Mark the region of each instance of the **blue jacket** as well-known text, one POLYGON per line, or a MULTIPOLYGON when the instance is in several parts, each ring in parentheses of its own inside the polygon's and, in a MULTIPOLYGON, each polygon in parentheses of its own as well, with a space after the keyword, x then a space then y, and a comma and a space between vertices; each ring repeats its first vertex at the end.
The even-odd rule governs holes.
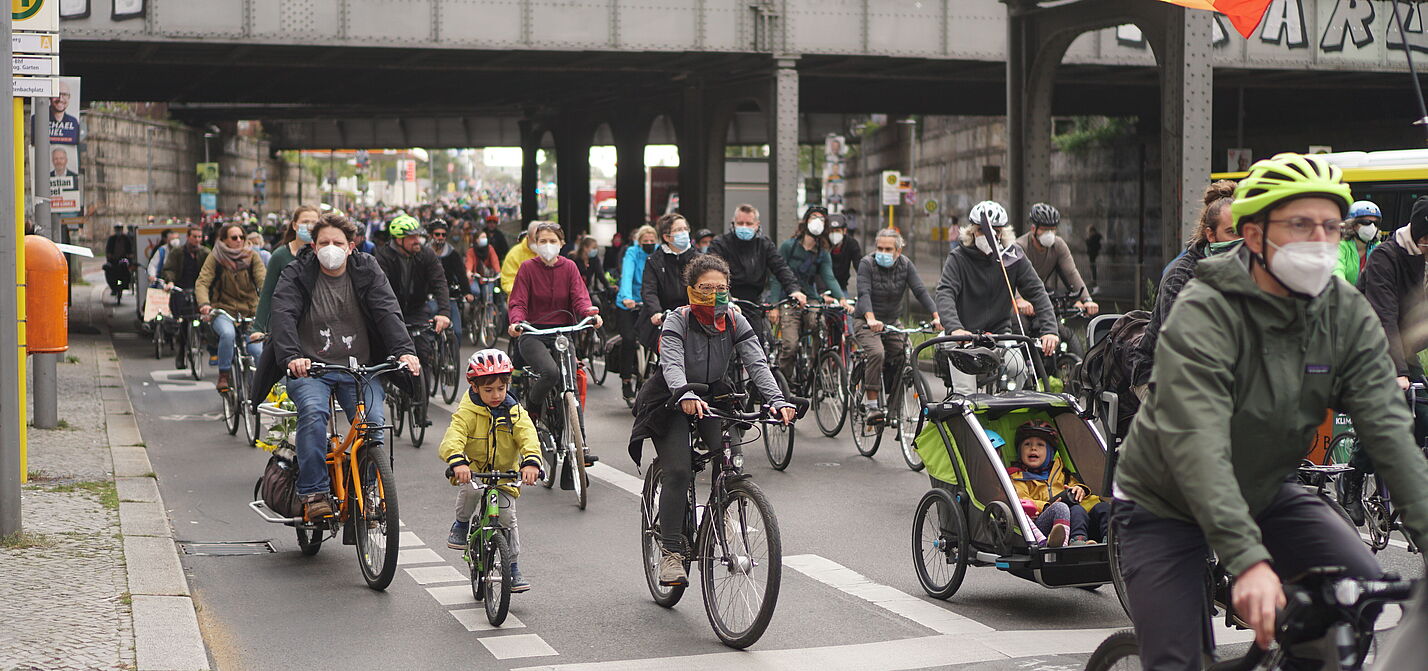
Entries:
POLYGON ((625 252, 622 263, 622 268, 616 300, 616 306, 621 309, 628 310, 622 302, 627 299, 640 303, 641 299, 642 283, 645 265, 649 255, 638 245, 630 245, 625 252))

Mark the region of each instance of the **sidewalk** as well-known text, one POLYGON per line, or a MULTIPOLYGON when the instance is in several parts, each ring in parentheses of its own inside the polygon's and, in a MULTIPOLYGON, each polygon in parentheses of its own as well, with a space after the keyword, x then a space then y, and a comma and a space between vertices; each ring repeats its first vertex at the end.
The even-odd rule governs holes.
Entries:
POLYGON ((23 534, 0 541, 0 662, 0 669, 207 669, 209 665, 168 520, 109 337, 109 305, 100 305, 101 286, 74 286, 71 324, 94 326, 102 335, 70 334, 70 349, 58 363, 59 428, 28 430, 28 482, 22 492, 23 534))

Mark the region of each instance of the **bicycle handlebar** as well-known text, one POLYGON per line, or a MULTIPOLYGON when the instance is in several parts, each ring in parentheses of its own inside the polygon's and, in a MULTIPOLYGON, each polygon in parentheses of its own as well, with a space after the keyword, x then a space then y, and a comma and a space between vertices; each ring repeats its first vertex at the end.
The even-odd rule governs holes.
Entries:
POLYGON ((886 323, 883 326, 883 331, 888 332, 902 334, 925 333, 932 333, 937 331, 930 323, 924 322, 914 327, 904 328, 886 323))
MULTIPOLYGON (((363 377, 378 377, 385 374, 409 368, 407 363, 393 358, 377 365, 352 367, 333 364, 327 364, 313 361, 310 365, 308 371, 309 377, 319 377, 331 373, 343 373, 355 379, 363 377)), ((291 379, 295 378, 289 370, 285 376, 291 379)))
POLYGON ((521 322, 516 325, 521 331, 523 335, 552 335, 564 333, 571 333, 592 328, 594 328, 593 321, 596 315, 589 315, 575 325, 559 327, 553 327, 545 329, 538 329, 528 322, 521 322))

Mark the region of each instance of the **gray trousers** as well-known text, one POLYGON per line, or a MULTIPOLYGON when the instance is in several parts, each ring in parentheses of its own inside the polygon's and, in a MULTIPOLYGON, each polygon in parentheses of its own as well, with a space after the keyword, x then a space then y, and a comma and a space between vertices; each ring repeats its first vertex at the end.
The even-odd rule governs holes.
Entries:
MULTIPOLYGON (((516 515, 514 511, 515 497, 501 490, 496 490, 498 498, 499 514, 498 520, 502 526, 506 528, 510 553, 509 560, 515 562, 520 553, 520 546, 516 515)), ((456 520, 478 522, 470 520, 484 504, 479 492, 469 484, 460 486, 456 511, 456 520)))

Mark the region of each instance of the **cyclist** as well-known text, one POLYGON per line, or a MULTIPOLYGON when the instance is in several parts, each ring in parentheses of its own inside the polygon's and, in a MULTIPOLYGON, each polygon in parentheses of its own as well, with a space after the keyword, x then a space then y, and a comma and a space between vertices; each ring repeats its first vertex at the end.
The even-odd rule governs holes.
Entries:
MULTIPOLYGON (((387 245, 377 248, 375 256, 401 306, 401 312, 408 327, 419 329, 434 320, 434 330, 439 333, 451 325, 450 317, 449 290, 441 263, 432 251, 423 247, 422 230, 416 219, 407 214, 400 214, 388 223, 387 230, 392 239, 387 245), (435 311, 430 307, 432 298, 435 302, 435 311)), ((414 341, 418 357, 428 365, 435 359, 434 343, 430 337, 419 337, 414 341)))
POLYGON ((167 255, 161 275, 170 288, 193 289, 202 268, 206 262, 210 252, 208 248, 202 245, 203 229, 197 226, 190 226, 187 232, 184 244, 181 248, 167 255))
MULTIPOLYGON (((974 206, 968 215, 969 223, 961 227, 959 235, 960 245, 952 250, 944 263, 936 290, 936 297, 941 326, 952 335, 971 335, 975 333, 1003 333, 1020 331, 1030 336, 1038 335, 1042 351, 1047 357, 1055 352, 1060 341, 1051 303, 1041 281, 1020 247, 1016 245, 1005 208, 993 201, 984 201, 974 206), (1017 317, 1017 325, 1013 325, 1012 297, 1008 290, 1014 290, 1032 304, 1034 315, 1028 323, 1017 317), (989 235, 997 235, 997 241, 993 242, 989 235)), ((966 394, 975 390, 975 378, 952 368, 950 378, 957 393, 966 394)))
MULTIPOLYGON (((1061 217, 1058 209, 1046 203, 1034 203, 1027 218, 1031 226, 1027 232, 1016 240, 1048 292, 1058 289, 1079 292, 1076 307, 1093 316, 1099 312, 1099 306, 1091 297, 1089 290, 1080 275, 1068 245, 1057 233, 1061 217)), ((1029 316, 1034 314, 1032 304, 1023 298, 1017 298, 1017 309, 1022 315, 1029 316)))
POLYGON ((845 293, 849 292, 849 282, 856 272, 864 255, 861 247, 856 238, 850 235, 846 215, 836 214, 828 214, 827 221, 829 230, 828 237, 834 277, 845 293))
POLYGON ((615 314, 620 335, 619 366, 622 393, 625 400, 630 403, 635 396, 633 377, 635 373, 636 349, 638 341, 638 320, 645 266, 648 258, 655 251, 657 236, 654 226, 644 225, 634 231, 632 238, 637 242, 624 253, 615 304, 618 310, 615 314))
POLYGON ((500 216, 496 215, 487 215, 484 221, 484 230, 488 238, 488 242, 494 249, 499 258, 503 258, 510 248, 505 236, 499 229, 500 216))
MULTIPOLYGON (((231 223, 219 227, 218 246, 207 258, 195 283, 195 296, 200 314, 206 318, 215 307, 229 314, 213 316, 209 324, 218 337, 217 365, 218 369, 217 391, 225 394, 229 389, 236 328, 231 317, 252 317, 257 309, 259 288, 265 283, 266 269, 260 258, 247 242, 241 225, 231 223)), ((262 343, 250 341, 246 348, 255 358, 261 354, 262 343)))
POLYGON ((1348 216, 1345 222, 1344 239, 1340 242, 1338 262, 1334 273, 1351 284, 1356 284, 1368 256, 1378 245, 1379 224, 1382 217, 1381 209, 1372 201, 1356 201, 1350 206, 1348 216))
POLYGON ((882 387, 884 365, 895 371, 901 366, 906 334, 884 332, 885 323, 898 321, 904 296, 910 292, 924 309, 933 315, 933 328, 942 329, 936 305, 923 283, 913 263, 902 255, 905 240, 896 229, 880 229, 875 239, 875 252, 861 259, 858 266, 858 291, 853 336, 865 355, 864 384, 866 395, 863 400, 868 409, 867 419, 871 422, 882 421, 883 413, 878 408, 879 392, 882 387))
POLYGON ((709 253, 711 245, 715 237, 713 232, 706 228, 702 228, 695 232, 693 236, 695 249, 697 253, 702 254, 709 253))
POLYGON ((753 383, 774 413, 786 423, 794 421, 795 408, 784 400, 747 318, 736 310, 729 310, 730 270, 727 263, 717 255, 698 255, 686 266, 686 290, 689 306, 668 312, 661 331, 661 375, 653 376, 641 389, 635 408, 636 418, 631 437, 630 454, 638 464, 643 439, 652 438, 662 469, 659 513, 662 551, 659 573, 660 585, 685 585, 688 581, 682 562, 688 553, 682 531, 688 503, 687 494, 692 475, 692 453, 690 449, 690 423, 677 416, 672 403, 677 398, 680 411, 699 420, 697 428, 707 447, 720 445, 721 421, 706 417, 709 407, 699 396, 687 391, 688 384, 709 384, 711 396, 733 392, 727 382, 736 361, 744 367, 753 383))
MULTIPOLYGON (((732 230, 714 239, 708 252, 720 256, 730 267, 730 293, 733 298, 755 302, 761 302, 770 276, 776 277, 785 291, 802 305, 807 299, 791 270, 773 242, 766 237, 759 235, 760 223, 758 210, 750 204, 740 204, 733 215, 732 230)), ((755 332, 764 340, 768 340, 769 326, 763 315, 749 313, 748 318, 755 332)), ((776 312, 769 315, 769 319, 777 319, 776 312)))
MULTIPOLYGON (((533 485, 537 481, 542 465, 537 434, 529 415, 508 392, 514 366, 506 353, 496 349, 485 349, 475 353, 469 358, 466 376, 471 388, 452 417, 439 448, 439 456, 448 464, 448 477, 460 488, 456 509, 456 519, 451 528, 447 543, 449 548, 467 550, 470 531, 469 521, 482 501, 478 491, 470 486, 473 465, 477 471, 520 471, 522 484, 533 485)), ((520 547, 514 504, 520 493, 517 487, 502 484, 498 488, 499 522, 507 531, 512 578, 511 591, 517 593, 529 590, 529 582, 522 576, 517 563, 520 547)))
POLYGON ((487 230, 478 230, 473 235, 473 244, 467 249, 465 266, 468 280, 472 293, 481 292, 484 299, 491 300, 494 293, 494 288, 489 282, 483 285, 476 280, 480 278, 499 278, 501 267, 500 260, 495 247, 491 243, 487 230))
POLYGON ((598 243, 593 236, 582 235, 577 240, 569 255, 580 270, 581 276, 593 299, 598 296, 603 296, 608 287, 599 253, 600 249, 598 243))
MULTIPOLYGON (((330 398, 335 393, 350 422, 356 410, 356 385, 347 375, 307 376, 312 361, 348 366, 352 360, 365 365, 395 356, 408 365, 411 376, 397 376, 397 384, 406 384, 420 373, 421 367, 403 320, 401 306, 380 266, 372 256, 350 251, 356 230, 344 214, 327 212, 311 227, 312 251, 304 250, 283 271, 274 292, 270 316, 271 338, 260 359, 252 400, 259 404, 285 371, 295 377, 287 383, 287 392, 297 409, 298 494, 304 505, 304 519, 313 520, 332 515, 326 460, 330 398)), ((377 427, 384 424, 384 392, 380 381, 373 380, 364 391, 368 422, 377 427)), ((368 437, 370 444, 380 444, 384 434, 378 430, 368 437)))
POLYGON ((265 280, 259 296, 259 302, 253 325, 253 336, 256 340, 267 333, 271 307, 272 296, 283 269, 294 260, 301 250, 310 246, 312 241, 311 230, 320 217, 320 212, 316 206, 303 205, 295 209, 281 238, 281 242, 274 250, 269 260, 265 280))
MULTIPOLYGON (((521 335, 523 321, 540 329, 569 326, 585 316, 593 316, 595 328, 600 328, 602 321, 597 309, 591 304, 587 290, 573 261, 558 254, 563 240, 561 227, 553 223, 542 221, 528 238, 534 242, 538 257, 521 265, 508 301, 510 321, 508 330, 525 364, 536 371, 537 377, 531 382, 525 404, 534 418, 545 421, 549 428, 551 422, 559 421, 559 417, 541 417, 545 398, 560 381, 559 370, 552 354, 555 338, 551 336, 521 335)), ((586 454, 587 465, 595 461, 592 455, 586 454)))
POLYGON ((647 260, 641 285, 641 295, 644 306, 641 316, 641 342, 651 349, 657 349, 659 332, 666 311, 675 309, 688 303, 684 272, 687 265, 698 253, 692 247, 689 223, 682 215, 675 213, 661 215, 656 224, 657 231, 664 242, 647 260))
POLYGON ((176 249, 183 244, 183 240, 177 236, 173 229, 166 229, 162 231, 159 244, 152 250, 150 260, 146 269, 147 275, 152 282, 160 282, 160 277, 167 255, 171 250, 176 249))
MULTIPOLYGON (((853 308, 833 274, 826 228, 826 210, 818 206, 810 206, 793 235, 778 246, 779 254, 801 284, 808 288, 824 287, 831 297, 824 300, 830 303, 840 303, 851 312, 853 308)), ((792 371, 801 332, 805 329, 816 329, 819 315, 811 311, 784 310, 779 318, 780 334, 783 345, 778 363, 786 377, 792 377, 792 371)), ((783 287, 777 276, 770 278, 770 301, 776 303, 784 298, 783 287)))
POLYGON ((113 232, 106 241, 106 261, 103 267, 106 275, 106 279, 113 295, 118 298, 121 290, 128 287, 131 269, 135 261, 136 247, 132 233, 126 232, 122 224, 115 224, 113 232))
MULTIPOLYGON (((447 286, 451 305, 449 311, 452 331, 458 339, 462 334, 462 328, 460 303, 470 299, 469 282, 465 279, 464 254, 460 253, 450 239, 450 229, 446 222, 438 219, 427 228, 431 237, 428 248, 437 258, 440 263, 447 286)), ((434 301, 428 300, 427 308, 430 313, 437 307, 434 301)))
POLYGON ((533 234, 537 227, 550 222, 532 221, 528 226, 525 234, 503 257, 501 267, 500 278, 502 291, 508 298, 512 291, 516 275, 521 265, 527 261, 537 257, 534 245, 533 234))
POLYGON ((1231 211, 1244 241, 1236 249, 1204 260, 1174 306, 1162 332, 1149 397, 1136 416, 1117 465, 1113 519, 1130 606, 1145 669, 1200 669, 1201 637, 1206 609, 1205 562, 1211 549, 1234 579, 1231 592, 1233 606, 1264 648, 1273 640, 1276 608, 1286 604, 1280 580, 1316 567, 1342 566, 1350 577, 1377 578, 1383 572, 1355 531, 1313 493, 1296 484, 1291 477, 1329 406, 1348 410, 1361 441, 1394 491, 1403 493, 1403 518, 1413 538, 1428 541, 1428 464, 1411 440, 1409 412, 1394 383, 1384 333, 1363 295, 1332 275, 1342 220, 1351 200, 1339 168, 1315 156, 1283 154, 1255 163, 1237 187, 1231 211))
POLYGON ((1188 281, 1194 278, 1198 262, 1207 257, 1228 250, 1240 240, 1231 212, 1236 182, 1229 180, 1219 180, 1206 187, 1197 226, 1191 236, 1185 251, 1171 263, 1162 276, 1156 295, 1156 302, 1142 336, 1130 352, 1132 389, 1142 398, 1152 372, 1155 350, 1161 328, 1175 301, 1188 281))

